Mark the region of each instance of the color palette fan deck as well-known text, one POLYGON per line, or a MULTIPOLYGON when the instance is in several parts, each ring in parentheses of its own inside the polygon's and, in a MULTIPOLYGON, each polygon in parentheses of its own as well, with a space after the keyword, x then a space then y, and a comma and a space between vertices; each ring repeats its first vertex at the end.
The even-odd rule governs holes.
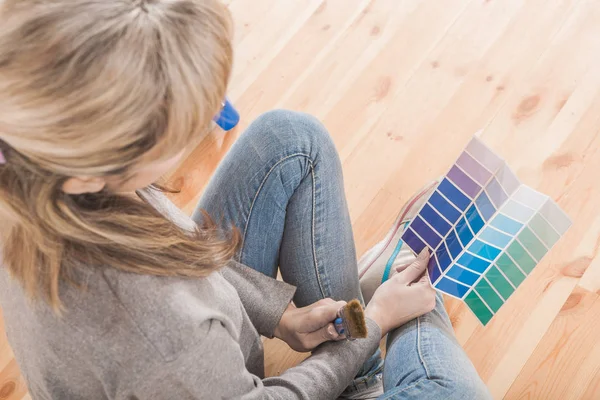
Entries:
POLYGON ((483 324, 487 324, 494 315, 571 225, 570 219, 550 198, 521 183, 505 162, 477 138, 473 138, 447 174, 404 232, 402 239, 417 254, 428 246, 432 255, 429 263, 428 270, 431 281, 438 290, 463 300, 483 324))

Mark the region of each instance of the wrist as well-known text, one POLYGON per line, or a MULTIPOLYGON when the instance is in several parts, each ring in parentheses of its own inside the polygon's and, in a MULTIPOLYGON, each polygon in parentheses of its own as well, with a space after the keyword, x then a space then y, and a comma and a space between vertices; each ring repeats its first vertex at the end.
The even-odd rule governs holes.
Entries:
POLYGON ((285 336, 286 326, 288 317, 291 310, 295 309, 295 306, 290 302, 282 315, 279 322, 275 328, 273 333, 275 337, 282 340, 285 336))
POLYGON ((381 337, 383 338, 390 330, 386 321, 385 315, 381 308, 374 304, 369 304, 365 310, 365 316, 375 322, 379 327, 381 331, 381 337))

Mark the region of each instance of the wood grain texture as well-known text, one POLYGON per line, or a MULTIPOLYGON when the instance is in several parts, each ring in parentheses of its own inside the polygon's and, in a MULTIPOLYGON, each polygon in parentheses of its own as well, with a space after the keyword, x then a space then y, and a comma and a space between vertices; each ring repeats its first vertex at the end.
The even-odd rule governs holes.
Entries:
MULTIPOLYGON (((524 182, 552 197, 574 219, 572 228, 515 293, 485 329, 462 303, 448 298, 446 305, 458 338, 496 399, 600 399, 600 280, 600 214, 597 210, 600 203, 600 40, 600 2, 593 0, 446 0, 442 1, 392 0, 228 0, 236 25, 236 58, 229 94, 242 115, 240 126, 228 134, 215 130, 189 151, 188 157, 171 175, 171 181, 182 191, 171 199, 190 213, 220 160, 248 124, 261 113, 280 106, 313 113, 326 124, 342 156, 347 194, 359 255, 383 237, 405 201, 423 184, 445 173, 474 132, 500 153, 524 182)), ((3 334, 0 338, 0 399, 20 400, 27 398, 10 349, 3 334)), ((290 351, 280 340, 265 341, 267 375, 277 375, 307 356, 290 351)))

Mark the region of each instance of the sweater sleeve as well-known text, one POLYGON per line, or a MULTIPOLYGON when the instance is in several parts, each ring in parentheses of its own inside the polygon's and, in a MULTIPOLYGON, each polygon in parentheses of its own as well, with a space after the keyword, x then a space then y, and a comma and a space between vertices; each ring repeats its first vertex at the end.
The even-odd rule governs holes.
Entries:
POLYGON ((353 341, 329 342, 319 347, 312 355, 299 365, 289 369, 280 376, 261 379, 247 371, 239 345, 218 320, 209 320, 207 328, 207 334, 201 342, 174 361, 153 365, 143 376, 142 381, 132 383, 134 398, 148 398, 163 400, 176 398, 182 400, 213 399, 269 399, 296 400, 335 399, 351 381, 361 365, 377 348, 380 336, 380 328, 372 321, 368 319, 369 336, 365 339, 353 341))
POLYGON ((269 338, 273 337, 274 331, 280 320, 283 313, 292 299, 295 292, 295 287, 283 282, 269 277, 244 265, 237 263, 233 263, 222 270, 222 275, 237 291, 244 308, 256 330, 262 335, 269 338))

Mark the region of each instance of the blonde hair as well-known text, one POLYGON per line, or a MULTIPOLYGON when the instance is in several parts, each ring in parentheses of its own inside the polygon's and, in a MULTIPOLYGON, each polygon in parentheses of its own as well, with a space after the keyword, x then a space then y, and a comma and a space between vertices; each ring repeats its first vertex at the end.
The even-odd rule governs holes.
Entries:
POLYGON ((32 298, 44 298, 58 311, 61 307, 59 292, 61 281, 73 281, 73 271, 80 266, 95 267, 107 266, 128 272, 164 276, 203 277, 225 264, 234 254, 238 241, 237 235, 224 234, 209 222, 191 234, 177 226, 144 201, 104 190, 99 193, 75 196, 64 194, 61 186, 71 176, 111 176, 125 174, 151 149, 159 149, 164 159, 179 153, 194 137, 210 127, 210 121, 220 108, 230 73, 232 55, 230 17, 226 8, 216 0, 13 0, 4 2, 0 11, 0 148, 8 161, 0 167, 0 219, 2 223, 3 261, 13 277, 18 279, 32 298))

